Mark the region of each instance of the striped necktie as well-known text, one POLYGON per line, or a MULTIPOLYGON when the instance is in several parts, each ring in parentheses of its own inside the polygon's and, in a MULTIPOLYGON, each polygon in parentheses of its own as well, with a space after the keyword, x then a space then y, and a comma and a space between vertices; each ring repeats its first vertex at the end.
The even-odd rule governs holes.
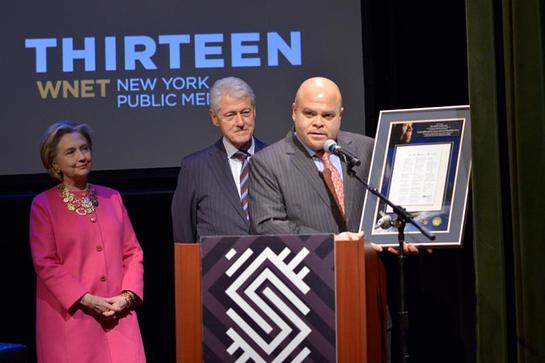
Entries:
POLYGON ((249 177, 249 154, 239 151, 231 157, 241 161, 242 164, 240 174, 240 198, 243 209, 247 220, 249 220, 248 205, 248 199, 249 177))
POLYGON ((321 150, 317 151, 315 155, 323 161, 324 167, 323 174, 325 182, 329 190, 333 196, 336 202, 340 212, 343 218, 345 218, 344 197, 344 193, 343 182, 341 177, 337 169, 331 162, 329 159, 329 154, 324 152, 325 151, 321 150))

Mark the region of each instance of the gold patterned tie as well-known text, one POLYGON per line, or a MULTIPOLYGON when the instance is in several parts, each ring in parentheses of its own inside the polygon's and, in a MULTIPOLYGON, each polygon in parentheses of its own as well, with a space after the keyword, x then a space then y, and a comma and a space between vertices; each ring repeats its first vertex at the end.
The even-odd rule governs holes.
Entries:
POLYGON ((316 156, 320 158, 323 162, 324 166, 323 175, 324 175, 324 179, 328 188, 332 194, 335 200, 343 218, 345 218, 344 199, 344 195, 343 182, 341 176, 338 171, 329 159, 329 154, 322 150, 316 152, 316 156))

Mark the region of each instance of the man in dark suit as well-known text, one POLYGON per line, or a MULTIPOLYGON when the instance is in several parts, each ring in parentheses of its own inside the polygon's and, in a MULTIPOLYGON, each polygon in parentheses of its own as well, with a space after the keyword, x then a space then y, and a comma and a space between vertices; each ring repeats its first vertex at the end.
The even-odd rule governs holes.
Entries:
POLYGON ((359 158, 362 164, 354 167, 353 171, 359 179, 366 180, 370 165, 373 146, 373 139, 362 135, 340 131, 341 119, 343 110, 340 90, 334 82, 326 78, 316 77, 304 81, 297 92, 292 108, 292 113, 295 129, 283 139, 272 145, 251 159, 250 211, 252 223, 252 231, 259 234, 282 234, 335 233, 337 239, 361 239, 362 233, 358 233, 365 192, 360 182, 353 176, 349 175, 345 164, 335 155, 323 154, 322 149, 325 141, 329 139, 336 140, 341 147, 359 158), (329 168, 333 171, 330 175, 336 174, 336 183, 329 182, 326 174, 329 168))
MULTIPOLYGON (((252 224, 250 233, 265 234, 294 234, 335 233, 335 240, 358 240, 363 238, 363 232, 358 232, 365 194, 363 186, 357 179, 366 180, 370 166, 374 142, 369 137, 340 130, 343 109, 341 93, 337 85, 331 80, 321 77, 314 77, 303 82, 297 92, 292 108, 292 118, 294 122, 294 130, 289 132, 285 138, 271 145, 253 157, 250 162, 250 198, 249 205, 252 224), (352 168, 353 175, 349 174, 346 165, 337 156, 323 153, 323 145, 327 139, 335 140, 340 147, 360 159, 361 164, 352 168)), ((415 253, 419 252, 415 246, 406 243, 405 248, 407 252, 415 253)), ((381 246, 369 243, 377 251, 383 251, 381 246)), ((388 318, 388 331, 392 327, 388 318)), ((386 359, 387 353, 381 359, 386 359)), ((389 251, 396 253, 395 249, 389 251)))
MULTIPOLYGON (((297 92, 292 108, 292 117, 294 124, 294 130, 289 132, 285 138, 271 145, 253 157, 250 162, 250 200, 249 205, 252 224, 251 232, 259 234, 294 234, 335 233, 335 240, 358 240, 363 238, 363 232, 358 232, 365 194, 365 189, 357 179, 366 180, 369 172, 374 142, 369 137, 340 130, 343 109, 341 92, 333 81, 322 77, 314 77, 303 82, 297 92), (329 139, 335 140, 340 147, 358 158, 362 163, 352 168, 354 176, 349 174, 345 163, 336 156, 322 152, 324 143, 329 139)), ((405 244, 404 251, 413 254, 418 253, 418 249, 412 244, 405 244)), ((377 251, 383 251, 381 246, 369 243, 377 251)), ((398 253, 394 248, 389 248, 390 253, 398 253)), ((388 317, 388 330, 392 328, 388 317)))
POLYGON ((248 160, 256 152, 266 146, 253 136, 256 113, 255 94, 248 84, 239 78, 229 77, 216 81, 210 91, 210 108, 209 113, 213 124, 220 129, 222 136, 215 144, 185 157, 182 162, 177 186, 172 203, 173 238, 177 242, 198 242, 201 236, 222 235, 246 235, 249 231, 249 221, 247 212, 248 160))

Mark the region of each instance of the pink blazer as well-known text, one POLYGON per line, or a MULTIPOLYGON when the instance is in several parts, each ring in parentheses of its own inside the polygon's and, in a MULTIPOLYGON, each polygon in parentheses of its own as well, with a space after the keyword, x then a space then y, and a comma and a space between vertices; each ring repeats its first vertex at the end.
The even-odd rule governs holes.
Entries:
POLYGON ((138 242, 119 193, 106 187, 94 186, 97 193, 98 206, 93 214, 82 216, 68 210, 56 187, 35 196, 32 204, 30 219, 30 238, 32 257, 37 276, 36 330, 38 362, 44 363, 83 362, 116 363, 145 362, 145 356, 137 319, 136 312, 132 311, 112 325, 105 325, 77 307, 77 302, 86 292, 105 297, 117 296, 124 290, 130 290, 143 299, 143 252, 138 242))

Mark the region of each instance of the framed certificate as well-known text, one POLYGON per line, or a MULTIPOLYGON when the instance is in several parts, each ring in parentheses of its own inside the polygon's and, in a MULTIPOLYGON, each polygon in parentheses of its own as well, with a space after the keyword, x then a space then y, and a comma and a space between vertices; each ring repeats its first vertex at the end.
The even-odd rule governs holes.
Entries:
MULTIPOLYGON (((466 212, 471 164, 471 134, 469 106, 445 107, 381 111, 379 119, 368 184, 378 190, 395 204, 400 205, 418 222, 437 237, 433 242, 429 240, 411 224, 407 224, 404 231, 406 241, 417 245, 436 246, 461 246, 466 212)), ((398 246, 398 232, 396 228, 380 222, 385 215, 395 219, 392 208, 371 193, 367 193, 363 208, 360 230, 364 231, 366 240, 385 246, 398 246)))

